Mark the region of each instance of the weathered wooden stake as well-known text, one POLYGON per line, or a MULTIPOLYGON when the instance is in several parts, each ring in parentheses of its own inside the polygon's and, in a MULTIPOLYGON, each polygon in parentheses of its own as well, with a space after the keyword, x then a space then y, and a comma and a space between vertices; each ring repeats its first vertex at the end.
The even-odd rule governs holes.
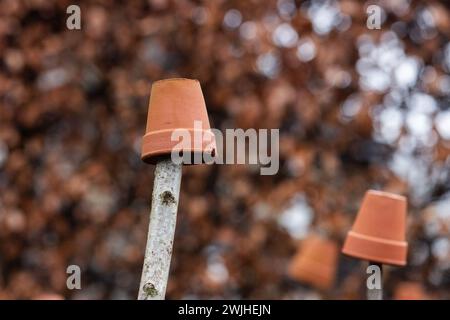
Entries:
POLYGON ((177 211, 182 172, 182 164, 175 164, 169 159, 160 161, 156 165, 149 226, 147 242, 143 267, 139 291, 138 300, 163 300, 165 296, 170 266, 177 215, 177 211))
POLYGON ((369 262, 369 266, 372 265, 378 266, 380 270, 380 289, 371 289, 367 288, 367 300, 383 300, 383 278, 382 271, 383 273, 382 264, 374 262, 369 262))

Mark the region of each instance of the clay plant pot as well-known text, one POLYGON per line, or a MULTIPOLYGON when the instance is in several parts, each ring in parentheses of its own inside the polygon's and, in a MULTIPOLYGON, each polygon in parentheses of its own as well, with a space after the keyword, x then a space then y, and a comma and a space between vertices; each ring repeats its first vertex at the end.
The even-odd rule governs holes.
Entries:
POLYGON ((156 164, 161 158, 169 156, 174 151, 188 153, 192 156, 196 153, 214 155, 215 149, 215 139, 210 127, 205 103, 200 84, 197 80, 178 78, 157 81, 153 83, 150 96, 146 130, 142 143, 141 156, 142 160, 151 164, 156 164), (172 135, 176 129, 185 129, 190 135, 190 142, 187 146, 179 147, 179 140, 173 140, 172 135), (194 139, 198 137, 203 137, 199 140, 194 139))
POLYGON ((303 241, 299 250, 293 258, 288 268, 288 275, 292 278, 300 282, 303 282, 321 290, 328 290, 334 285, 337 266, 338 251, 338 247, 335 242, 316 235, 312 235, 303 241))
POLYGON ((64 297, 58 294, 54 293, 42 293, 33 297, 32 300, 64 300, 64 297))
POLYGON ((397 285, 394 291, 393 298, 395 300, 427 300, 430 298, 425 291, 421 283, 415 282, 411 282, 407 281, 409 282, 402 282, 397 285))
POLYGON ((366 193, 362 204, 352 228, 348 233, 342 251, 345 254, 357 258, 374 262, 400 266, 406 265, 407 249, 408 246, 405 240, 405 230, 407 203, 405 197, 394 194, 379 191, 369 190, 366 193))

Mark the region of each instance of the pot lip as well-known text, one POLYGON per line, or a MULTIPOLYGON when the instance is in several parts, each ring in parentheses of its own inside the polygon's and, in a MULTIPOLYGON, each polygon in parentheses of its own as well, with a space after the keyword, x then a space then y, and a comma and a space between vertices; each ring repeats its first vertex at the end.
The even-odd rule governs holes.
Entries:
POLYGON ((175 77, 177 78, 170 78, 157 80, 152 83, 152 85, 158 84, 163 82, 176 81, 190 81, 194 82, 199 83, 199 80, 195 79, 192 79, 180 77, 175 77))
MULTIPOLYGON (((146 153, 141 156, 141 160, 147 163, 152 164, 156 164, 155 158, 166 156, 170 157, 170 155, 173 150, 171 149, 166 148, 162 148, 155 151, 153 151, 146 153)), ((197 153, 201 154, 205 153, 212 154, 214 150, 210 150, 212 151, 210 153, 209 150, 199 149, 192 149, 187 151, 190 153, 197 153)))
MULTIPOLYGON (((356 251, 349 249, 344 243, 344 247, 342 249, 342 253, 348 256, 368 261, 380 262, 380 263, 397 266, 405 266, 407 263, 406 259, 391 259, 380 256, 376 254, 367 254, 360 251, 356 251)), ((381 244, 403 248, 407 251, 408 245, 407 241, 392 240, 388 240, 380 238, 374 237, 368 237, 359 233, 353 231, 349 231, 346 238, 351 237, 381 244)))
POLYGON ((404 196, 388 192, 379 190, 374 190, 372 189, 367 191, 367 194, 373 194, 373 195, 385 197, 390 198, 396 200, 406 201, 406 197, 404 196))
POLYGON ((351 236, 365 240, 376 242, 389 245, 393 245, 397 246, 408 247, 408 245, 406 241, 402 240, 395 240, 383 238, 362 234, 358 232, 351 230, 347 233, 347 237, 351 235, 351 236))
POLYGON ((178 130, 186 130, 192 133, 199 132, 210 134, 215 137, 214 132, 210 129, 212 128, 206 128, 198 129, 186 127, 181 127, 179 128, 171 128, 167 129, 155 130, 149 131, 144 134, 143 138, 145 138, 152 135, 163 133, 172 132, 178 130))
MULTIPOLYGON (((165 156, 170 156, 173 151, 178 152, 182 151, 193 154, 199 153, 202 154, 210 154, 214 155, 216 151, 216 145, 215 136, 211 129, 207 128, 203 129, 185 128, 178 128, 187 130, 191 135, 197 133, 195 132, 205 133, 209 139, 204 140, 202 136, 201 146, 191 145, 187 148, 179 147, 175 145, 179 142, 168 140, 164 136, 176 130, 177 129, 167 129, 151 131, 148 132, 143 136, 141 144, 141 160, 147 163, 154 164, 157 162, 157 158, 165 156), (154 145, 153 140, 159 136, 165 139, 166 143, 154 145), (149 143, 151 147, 149 149, 149 143)), ((195 165, 193 164, 185 164, 188 165, 195 165)))
POLYGON ((360 253, 361 252, 355 253, 345 248, 342 251, 342 253, 350 257, 368 261, 377 262, 384 264, 395 266, 406 266, 407 262, 403 260, 396 260, 377 257, 375 257, 360 253))

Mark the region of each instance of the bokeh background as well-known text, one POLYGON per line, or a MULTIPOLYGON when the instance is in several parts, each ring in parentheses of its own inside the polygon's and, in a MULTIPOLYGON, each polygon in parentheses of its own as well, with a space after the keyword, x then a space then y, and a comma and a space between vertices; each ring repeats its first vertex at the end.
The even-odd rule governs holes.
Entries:
POLYGON ((242 165, 185 166, 167 298, 364 299, 365 263, 339 254, 334 287, 323 291, 289 277, 286 270, 306 237, 319 234, 341 246, 366 190, 370 188, 403 194, 409 201, 407 237, 410 247, 406 268, 385 268, 385 298, 402 298, 414 291, 414 298, 450 299, 450 42, 450 5, 445 1, 321 1, 240 1, 149 0, 145 1, 87 1, 1 0, 0 11, 0 299, 38 298, 45 294, 57 294, 67 299, 136 299, 147 233, 154 167, 140 162, 140 143, 145 127, 150 86, 154 80, 173 77, 197 78, 202 84, 212 128, 280 128, 280 172, 274 176, 259 176, 259 170, 242 165), (82 290, 66 289, 66 267, 72 263, 82 267, 82 290), (366 7, 374 3, 382 8, 382 30, 368 30, 366 7), (81 7, 81 31, 66 29, 66 8, 73 3, 81 7))

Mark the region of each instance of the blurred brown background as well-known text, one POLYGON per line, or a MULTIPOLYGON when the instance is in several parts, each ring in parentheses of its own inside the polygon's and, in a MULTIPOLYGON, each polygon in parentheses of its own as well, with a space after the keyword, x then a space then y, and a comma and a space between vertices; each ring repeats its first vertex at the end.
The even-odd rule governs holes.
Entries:
POLYGON ((68 299, 90 298, 133 299, 137 297, 148 225, 153 168, 140 161, 140 139, 144 132, 151 81, 172 77, 197 78, 201 83, 213 128, 280 128, 280 172, 274 176, 259 176, 259 170, 241 165, 185 166, 167 298, 364 299, 365 263, 339 255, 334 287, 321 291, 287 276, 287 267, 305 238, 314 233, 335 241, 340 248, 366 190, 371 188, 403 194, 409 199, 408 226, 409 255, 407 268, 387 268, 385 276, 385 298, 400 298, 399 291, 417 290, 420 298, 450 299, 450 100, 450 5, 445 1, 290 1, 165 1, 87 1, 1 0, 0 11, 0 299, 35 298, 45 293, 57 293, 68 299), (66 289, 66 267, 72 263, 82 267, 82 291, 66 289), (66 8, 73 3, 81 7, 81 31, 66 29, 66 8), (368 30, 366 9, 369 4, 381 5, 382 30, 368 30))

